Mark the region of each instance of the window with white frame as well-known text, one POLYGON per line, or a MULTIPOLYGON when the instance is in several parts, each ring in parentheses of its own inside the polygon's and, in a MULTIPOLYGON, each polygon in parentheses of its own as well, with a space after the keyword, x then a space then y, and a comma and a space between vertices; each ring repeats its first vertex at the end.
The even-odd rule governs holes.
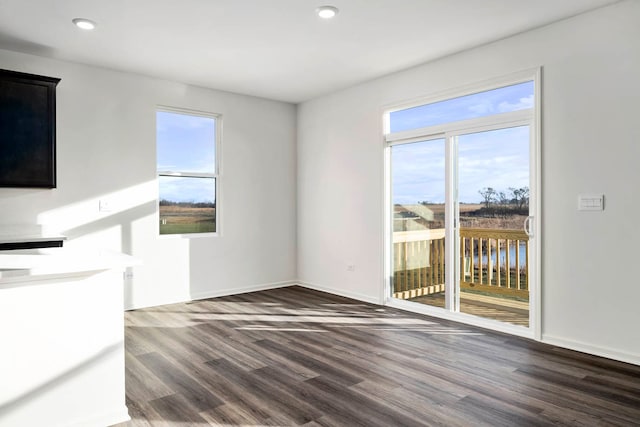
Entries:
POLYGON ((451 98, 403 109, 393 111, 389 113, 387 134, 423 128, 429 128, 441 125, 447 125, 446 129, 455 128, 454 123, 472 119, 486 118, 500 114, 526 110, 531 110, 534 106, 534 80, 529 80, 523 82, 451 98))
POLYGON ((220 116, 213 114, 188 110, 159 108, 156 114, 157 169, 159 192, 159 231, 160 235, 206 233, 215 233, 218 228, 216 211, 218 207, 216 197, 219 183, 217 147, 219 146, 219 136, 220 116))

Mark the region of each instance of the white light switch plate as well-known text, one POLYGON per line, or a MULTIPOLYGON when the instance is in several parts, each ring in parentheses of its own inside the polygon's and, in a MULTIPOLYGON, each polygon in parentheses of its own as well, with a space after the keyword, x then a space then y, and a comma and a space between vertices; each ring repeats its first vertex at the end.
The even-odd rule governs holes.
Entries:
POLYGON ((580 194, 578 197, 578 211, 600 211, 604 210, 604 194, 580 194))
POLYGON ((102 212, 111 212, 112 210, 112 208, 110 202, 107 200, 101 199, 103 200, 99 200, 99 211, 102 212))

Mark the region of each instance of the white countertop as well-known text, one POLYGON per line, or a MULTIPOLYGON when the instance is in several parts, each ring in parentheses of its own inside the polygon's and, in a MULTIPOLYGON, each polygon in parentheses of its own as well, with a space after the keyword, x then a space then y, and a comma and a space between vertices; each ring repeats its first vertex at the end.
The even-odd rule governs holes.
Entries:
POLYGON ((66 240, 66 237, 58 233, 54 233, 45 231, 40 226, 34 225, 14 225, 10 226, 0 226, 0 244, 7 243, 39 242, 44 241, 62 241, 66 240))
POLYGON ((65 275, 112 269, 122 269, 140 264, 140 261, 132 256, 109 250, 95 250, 60 248, 48 248, 44 249, 35 249, 0 251, 0 283, 17 279, 26 279, 54 275, 65 275))
POLYGON ((0 235, 0 244, 9 243, 39 242, 46 241, 62 241, 66 240, 66 236, 56 235, 37 235, 22 235, 18 236, 4 235, 0 235))

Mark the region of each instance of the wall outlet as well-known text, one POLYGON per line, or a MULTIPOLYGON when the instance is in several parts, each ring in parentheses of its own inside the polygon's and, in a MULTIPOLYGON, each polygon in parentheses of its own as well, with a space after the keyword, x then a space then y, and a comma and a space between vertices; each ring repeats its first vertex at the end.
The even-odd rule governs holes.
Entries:
POLYGON ((134 274, 133 271, 125 271, 123 274, 123 279, 126 280, 132 280, 134 278, 134 274))
POLYGON ((352 272, 356 271, 355 270, 355 265, 353 264, 348 264, 347 267, 347 271, 352 272))

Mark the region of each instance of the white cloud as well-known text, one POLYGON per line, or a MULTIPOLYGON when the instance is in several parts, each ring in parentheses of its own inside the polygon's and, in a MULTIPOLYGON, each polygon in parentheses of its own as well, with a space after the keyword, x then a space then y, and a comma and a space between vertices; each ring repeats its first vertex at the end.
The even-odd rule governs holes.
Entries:
POLYGON ((523 98, 520 98, 518 102, 513 103, 506 101, 501 102, 498 106, 498 111, 502 113, 515 111, 532 108, 534 105, 534 98, 533 94, 523 98))
POLYGON ((473 115, 475 116, 482 116, 487 115, 493 113, 494 109, 490 102, 483 102, 483 103, 471 105, 467 109, 476 114, 473 115))

